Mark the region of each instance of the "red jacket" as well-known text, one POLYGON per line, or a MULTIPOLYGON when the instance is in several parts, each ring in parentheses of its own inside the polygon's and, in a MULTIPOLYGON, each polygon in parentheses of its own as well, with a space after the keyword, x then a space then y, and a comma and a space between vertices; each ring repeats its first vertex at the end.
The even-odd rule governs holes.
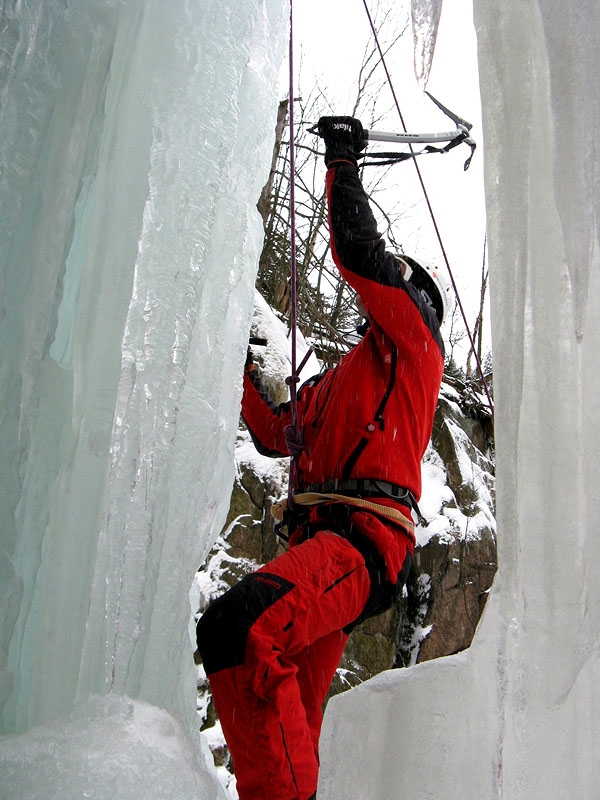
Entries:
MULTIPOLYGON (((327 171, 327 187, 332 255, 342 276, 359 294, 367 310, 370 326, 364 338, 333 368, 303 384, 298 393, 298 416, 305 449, 298 461, 300 489, 332 479, 364 478, 382 480, 408 488, 418 501, 421 493, 421 460, 430 439, 444 363, 443 348, 436 316, 403 277, 396 258, 386 251, 355 166, 346 162, 336 162, 327 171)), ((276 407, 264 393, 255 371, 250 366, 245 373, 242 413, 258 449, 264 454, 279 456, 288 454, 283 429, 291 420, 290 405, 286 403, 276 407)))

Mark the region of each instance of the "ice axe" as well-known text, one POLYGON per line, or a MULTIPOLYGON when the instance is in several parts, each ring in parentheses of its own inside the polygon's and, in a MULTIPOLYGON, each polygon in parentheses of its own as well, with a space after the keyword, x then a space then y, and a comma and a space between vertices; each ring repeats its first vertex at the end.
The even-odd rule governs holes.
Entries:
MULTIPOLYGON (((392 152, 378 153, 374 152, 358 157, 364 159, 368 158, 377 159, 372 161, 363 161, 363 165, 384 165, 408 159, 423 153, 442 153, 447 152, 462 143, 468 144, 472 151, 463 168, 468 169, 476 147, 476 142, 469 136, 473 125, 447 108, 430 93, 426 91, 427 95, 438 108, 455 123, 456 129, 447 131, 427 133, 391 132, 364 130, 367 141, 376 142, 383 142, 395 144, 421 144, 426 145, 423 149, 417 152, 392 152), (443 143, 447 143, 443 147, 437 146, 443 143)), ((313 133, 318 133, 316 125, 309 130, 313 133)))
MULTIPOLYGON (((471 153, 464 165, 464 170, 468 169, 476 147, 476 143, 470 136, 472 124, 460 117, 445 106, 430 93, 426 91, 427 95, 438 108, 456 124, 455 130, 434 133, 382 132, 369 130, 365 131, 368 141, 375 141, 402 144, 406 143, 413 144, 423 144, 427 145, 420 153, 427 152, 447 152, 462 143, 467 144, 471 149, 471 153), (444 142, 448 143, 443 147, 434 147, 433 144, 440 144, 444 142)), ((380 158, 384 157, 390 160, 398 160, 391 154, 377 154, 371 153, 371 157, 380 158)), ((409 158, 419 154, 419 153, 401 153, 402 158, 409 158)))

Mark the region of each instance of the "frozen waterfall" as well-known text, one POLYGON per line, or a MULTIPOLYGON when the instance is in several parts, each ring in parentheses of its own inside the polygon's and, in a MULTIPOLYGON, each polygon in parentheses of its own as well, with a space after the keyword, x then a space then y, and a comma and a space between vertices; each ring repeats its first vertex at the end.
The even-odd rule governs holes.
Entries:
POLYGON ((262 231, 255 203, 268 170, 277 103, 278 74, 286 47, 287 10, 280 0, 228 3, 179 0, 88 0, 76 3, 23 0, 0 8, 0 291, 1 396, 0 705, 4 733, 34 732, 0 742, 1 797, 80 796, 93 784, 97 797, 215 797, 217 790, 199 769, 195 747, 185 739, 195 724, 195 675, 189 631, 191 611, 188 595, 193 577, 225 517, 232 480, 241 380, 262 231), (130 792, 131 775, 143 773, 138 792, 130 792), (72 719, 55 722, 75 706, 72 719))
MULTIPOLYGON (((267 173, 289 9, 283 1, 89 0, 78 2, 24 0, 0 6, 0 404, 0 711, 0 797, 191 798, 209 800, 223 796, 192 736, 195 704, 188 592, 194 573, 224 520, 231 484, 242 365, 251 312, 260 230, 254 206, 267 173)), ((600 12, 593 0, 474 2, 484 118, 489 253, 492 272, 497 461, 499 573, 473 646, 459 655, 387 673, 332 701, 325 718, 319 800, 490 798, 595 798, 600 776, 600 645, 598 455, 600 394, 593 355, 600 350, 600 322, 593 303, 600 297, 598 154, 600 12)), ((414 0, 418 19, 435 19, 439 3, 414 0)))
POLYGON ((496 419, 499 572, 472 647, 462 654, 382 675, 331 702, 326 712, 319 800, 399 797, 403 800, 509 798, 597 798, 600 775, 600 596, 597 589, 600 559, 599 385, 595 357, 600 347, 600 320, 594 303, 600 300, 598 116, 600 93, 597 79, 600 48, 600 14, 597 3, 514 2, 498 4, 475 0, 486 159, 486 194, 493 311, 494 376, 496 419))

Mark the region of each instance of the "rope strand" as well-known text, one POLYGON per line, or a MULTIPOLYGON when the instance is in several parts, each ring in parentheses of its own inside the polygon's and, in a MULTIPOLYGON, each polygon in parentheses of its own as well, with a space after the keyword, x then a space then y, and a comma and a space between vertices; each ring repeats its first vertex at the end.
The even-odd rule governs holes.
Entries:
MULTIPOLYGON (((291 335, 291 375, 287 380, 290 391, 290 398, 292 437, 299 441, 300 435, 298 423, 297 400, 297 384, 299 380, 297 372, 297 342, 296 329, 297 325, 296 250, 295 190, 295 154, 294 131, 294 89, 293 30, 293 0, 290 0, 289 71, 289 112, 290 166, 290 222, 291 244, 291 275, 290 279, 291 299, 291 313, 290 317, 291 335)), ((297 487, 298 475, 297 456, 291 454, 290 471, 288 487, 288 499, 291 508, 294 489, 297 487)))

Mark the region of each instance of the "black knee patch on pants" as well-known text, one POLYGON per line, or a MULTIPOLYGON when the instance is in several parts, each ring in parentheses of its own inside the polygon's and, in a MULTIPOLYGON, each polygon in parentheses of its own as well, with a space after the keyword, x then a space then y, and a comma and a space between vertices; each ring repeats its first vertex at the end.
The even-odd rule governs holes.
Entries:
POLYGON ((239 666, 244 663, 247 640, 251 627, 264 612, 293 588, 294 584, 278 576, 265 572, 257 572, 246 576, 235 586, 211 603, 197 624, 197 644, 207 675, 229 667, 239 666))

